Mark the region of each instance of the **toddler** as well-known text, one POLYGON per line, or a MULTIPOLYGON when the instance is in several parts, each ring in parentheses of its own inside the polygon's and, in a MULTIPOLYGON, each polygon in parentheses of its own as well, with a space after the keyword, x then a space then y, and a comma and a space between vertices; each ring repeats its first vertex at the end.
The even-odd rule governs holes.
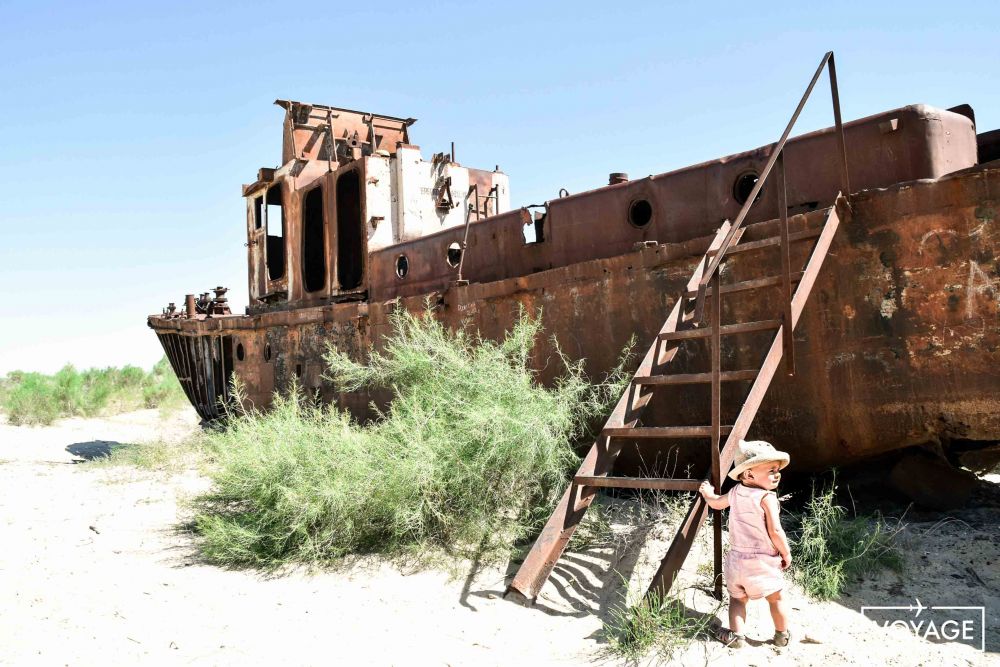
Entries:
POLYGON ((774 491, 780 480, 780 470, 789 464, 789 455, 776 449, 765 441, 741 441, 734 468, 728 475, 739 483, 724 495, 716 495, 708 481, 702 484, 699 491, 711 508, 717 510, 730 508, 729 525, 730 548, 726 556, 723 569, 730 598, 729 613, 730 628, 721 630, 720 640, 728 646, 739 649, 744 643, 743 630, 748 599, 766 598, 775 627, 774 644, 783 647, 790 642, 790 633, 787 627, 787 604, 781 595, 784 584, 782 573, 792 563, 788 542, 780 523, 778 501, 774 491))

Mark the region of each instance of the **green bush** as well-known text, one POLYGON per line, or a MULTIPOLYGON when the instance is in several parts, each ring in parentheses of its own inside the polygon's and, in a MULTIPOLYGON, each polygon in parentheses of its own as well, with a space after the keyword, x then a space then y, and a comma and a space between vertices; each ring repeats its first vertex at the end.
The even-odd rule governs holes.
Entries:
POLYGON ((184 394, 165 357, 148 373, 135 366, 78 371, 69 363, 53 375, 17 371, 9 375, 3 383, 4 387, 0 395, 0 404, 12 424, 46 425, 61 417, 107 415, 143 408, 160 407, 174 407, 184 404, 184 394))
POLYGON ((341 389, 390 388, 394 397, 387 411, 364 427, 331 407, 320 407, 300 394, 277 398, 270 412, 232 415, 224 429, 207 437, 218 462, 212 491, 200 499, 197 520, 207 558, 225 564, 276 566, 289 561, 310 562, 334 559, 350 553, 418 554, 429 548, 488 558, 509 552, 510 545, 536 531, 547 518, 578 459, 572 447, 594 416, 603 415, 624 384, 623 364, 604 383, 590 384, 580 363, 564 361, 567 372, 549 389, 538 385, 528 359, 541 325, 524 314, 500 344, 446 329, 428 314, 417 318, 400 309, 392 315, 393 334, 382 352, 373 352, 367 365, 359 365, 332 348, 327 355, 330 377, 341 389))
POLYGON ((795 578, 808 594, 817 599, 825 600, 839 597, 847 581, 880 568, 902 570, 903 560, 894 540, 901 529, 897 524, 894 528, 879 516, 870 517, 860 516, 849 518, 845 508, 836 504, 835 497, 835 480, 819 491, 813 486, 811 497, 804 511, 797 519, 797 529, 792 531, 793 571, 795 578))
POLYGON ((63 406, 59 399, 53 378, 37 373, 18 373, 5 397, 3 407, 9 422, 16 425, 25 424, 50 424, 62 414, 63 406))

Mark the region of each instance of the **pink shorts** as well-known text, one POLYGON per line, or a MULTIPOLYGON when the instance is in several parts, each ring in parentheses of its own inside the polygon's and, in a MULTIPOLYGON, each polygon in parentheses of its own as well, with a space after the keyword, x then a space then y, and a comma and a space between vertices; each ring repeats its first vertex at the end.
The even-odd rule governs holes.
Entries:
POLYGON ((757 599, 761 598, 783 589, 784 583, 781 567, 781 556, 758 553, 747 553, 730 550, 725 558, 724 571, 727 587, 731 597, 757 599))

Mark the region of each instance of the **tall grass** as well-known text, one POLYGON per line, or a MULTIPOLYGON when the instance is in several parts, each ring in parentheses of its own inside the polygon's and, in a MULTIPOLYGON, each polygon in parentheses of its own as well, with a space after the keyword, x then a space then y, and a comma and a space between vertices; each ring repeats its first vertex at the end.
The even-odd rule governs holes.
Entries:
POLYGON ((0 396, 0 404, 10 423, 17 425, 48 425, 60 417, 106 415, 144 408, 181 406, 184 402, 184 393, 164 356, 148 373, 135 366, 78 371, 69 363, 53 375, 16 371, 5 378, 0 396))
POLYGON ((657 662, 670 660, 676 652, 688 646, 693 640, 710 638, 715 617, 722 605, 704 613, 689 609, 680 598, 673 596, 664 597, 655 592, 647 595, 637 594, 634 589, 626 587, 620 603, 609 610, 608 618, 604 621, 603 631, 608 644, 609 654, 635 664, 652 653, 657 662))
POLYGON ((430 549, 486 558, 508 552, 513 543, 528 536, 545 521, 578 458, 571 444, 582 436, 593 418, 604 413, 624 385, 623 364, 601 383, 590 383, 580 363, 563 360, 566 371, 550 389, 538 385, 528 357, 541 330, 539 322, 523 314, 502 342, 491 342, 463 332, 450 332, 428 314, 413 316, 400 309, 392 315, 393 334, 381 352, 373 352, 365 366, 332 349, 326 354, 330 378, 343 390, 390 388, 394 396, 389 408, 370 424, 360 425, 332 407, 319 407, 301 393, 277 398, 270 412, 233 415, 223 430, 207 436, 218 465, 212 491, 200 499, 197 520, 206 557, 222 564, 272 566, 291 561, 310 562, 329 560, 351 553, 418 554, 430 549))
POLYGON ((835 502, 836 479, 818 491, 814 485, 804 512, 798 518, 798 527, 792 531, 793 573, 798 582, 809 595, 820 600, 834 599, 840 595, 846 583, 859 576, 884 568, 900 571, 903 565, 901 553, 893 541, 902 528, 899 524, 892 526, 880 516, 869 517, 863 516, 848 517, 847 509, 835 502))

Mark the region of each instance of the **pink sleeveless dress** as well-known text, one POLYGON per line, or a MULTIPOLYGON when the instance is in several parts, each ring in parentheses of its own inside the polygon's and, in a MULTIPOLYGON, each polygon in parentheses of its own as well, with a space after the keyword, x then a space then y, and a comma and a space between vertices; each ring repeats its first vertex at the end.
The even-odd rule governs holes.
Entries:
POLYGON ((783 589, 784 585, 781 567, 781 558, 768 535, 763 508, 760 504, 765 496, 774 492, 748 486, 741 483, 733 487, 728 494, 730 506, 729 523, 730 548, 724 563, 724 573, 730 597, 758 599, 783 589))

